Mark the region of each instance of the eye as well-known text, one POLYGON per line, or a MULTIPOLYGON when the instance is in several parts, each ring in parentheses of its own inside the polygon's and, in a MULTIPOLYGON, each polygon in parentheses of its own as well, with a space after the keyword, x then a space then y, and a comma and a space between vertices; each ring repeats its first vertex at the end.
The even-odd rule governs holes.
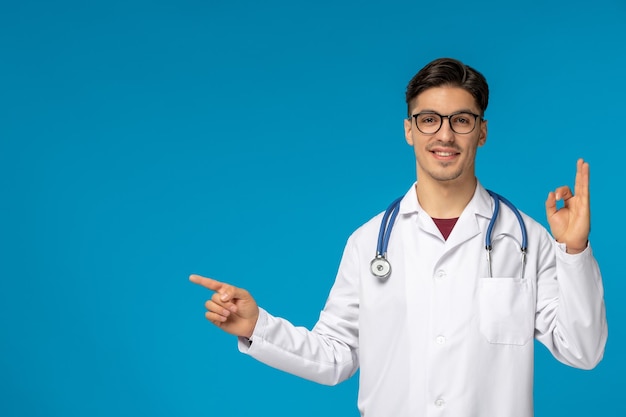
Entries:
POLYGON ((472 120, 472 116, 468 114, 462 113, 463 114, 458 114, 453 117, 452 121, 454 124, 463 125, 467 125, 471 124, 472 120))
POLYGON ((434 124, 438 124, 439 122, 439 118, 437 115, 433 114, 422 114, 424 115, 420 115, 419 122, 420 124, 429 125, 434 124))

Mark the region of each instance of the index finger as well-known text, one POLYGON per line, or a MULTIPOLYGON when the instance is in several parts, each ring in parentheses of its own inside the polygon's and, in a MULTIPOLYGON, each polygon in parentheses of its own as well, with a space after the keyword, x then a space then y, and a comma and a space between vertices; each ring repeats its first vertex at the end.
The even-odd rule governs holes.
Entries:
POLYGON ((213 279, 200 276, 201 275, 193 274, 189 276, 189 280, 193 283, 200 285, 208 289, 218 292, 224 285, 224 283, 213 279))
POLYGON ((581 158, 577 162, 577 171, 575 181, 575 194, 581 196, 588 197, 589 189, 589 164, 581 158))

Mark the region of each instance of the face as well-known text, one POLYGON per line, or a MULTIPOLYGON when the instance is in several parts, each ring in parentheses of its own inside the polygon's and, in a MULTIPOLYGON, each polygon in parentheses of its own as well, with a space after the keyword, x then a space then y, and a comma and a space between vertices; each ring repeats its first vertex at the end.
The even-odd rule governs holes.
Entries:
MULTIPOLYGON (((434 181, 439 183, 452 184, 475 183, 475 161, 477 148, 486 142, 487 130, 487 123, 479 118, 473 131, 466 134, 459 134, 452 131, 448 118, 444 118, 441 128, 435 134, 423 134, 417 128, 415 118, 404 120, 405 136, 408 144, 413 147, 417 164, 417 173, 419 181, 434 181)), ((457 87, 442 86, 430 88, 419 94, 413 101, 411 107, 411 114, 429 111, 445 115, 463 111, 481 115, 480 109, 472 95, 464 89, 457 87)))

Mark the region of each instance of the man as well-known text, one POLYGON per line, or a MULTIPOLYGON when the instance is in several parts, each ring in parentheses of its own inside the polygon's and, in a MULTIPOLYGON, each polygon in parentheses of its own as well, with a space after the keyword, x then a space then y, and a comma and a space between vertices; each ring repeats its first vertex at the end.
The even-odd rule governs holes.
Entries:
POLYGON ((476 152, 487 140, 487 121, 483 119, 488 102, 488 85, 481 73, 454 59, 438 59, 425 66, 409 83, 406 93, 408 117, 404 122, 405 136, 416 156, 417 180, 401 201, 389 240, 387 257, 393 268, 388 278, 374 276, 370 263, 377 249, 382 213, 356 230, 348 240, 333 288, 313 330, 298 327, 259 308, 247 290, 192 274, 189 280, 216 292, 206 304, 208 321, 239 337, 239 350, 273 367, 324 384, 336 384, 352 376, 360 367, 359 410, 364 417, 438 416, 525 417, 533 416, 533 337, 545 345, 557 360, 578 368, 591 369, 603 358, 607 329, 601 275, 590 246, 589 165, 582 160, 578 160, 574 193, 565 185, 549 193, 545 205, 552 236, 537 222, 522 213, 528 237, 524 262, 521 258, 522 229, 514 212, 502 204, 491 234, 490 258, 485 255, 485 242, 496 202, 475 177, 476 152), (563 208, 557 209, 557 200, 563 200, 563 208))

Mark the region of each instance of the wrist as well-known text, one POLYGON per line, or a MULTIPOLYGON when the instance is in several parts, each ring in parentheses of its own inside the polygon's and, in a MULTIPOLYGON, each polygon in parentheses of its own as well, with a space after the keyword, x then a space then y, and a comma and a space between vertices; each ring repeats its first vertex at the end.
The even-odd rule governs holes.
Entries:
POLYGON ((248 339, 252 339, 259 317, 259 311, 257 310, 255 315, 250 319, 250 326, 248 329, 242 336, 248 339))
POLYGON ((584 246, 572 246, 566 245, 566 253, 571 254, 578 254, 582 252, 586 249, 588 245, 588 241, 586 242, 585 242, 584 246))

